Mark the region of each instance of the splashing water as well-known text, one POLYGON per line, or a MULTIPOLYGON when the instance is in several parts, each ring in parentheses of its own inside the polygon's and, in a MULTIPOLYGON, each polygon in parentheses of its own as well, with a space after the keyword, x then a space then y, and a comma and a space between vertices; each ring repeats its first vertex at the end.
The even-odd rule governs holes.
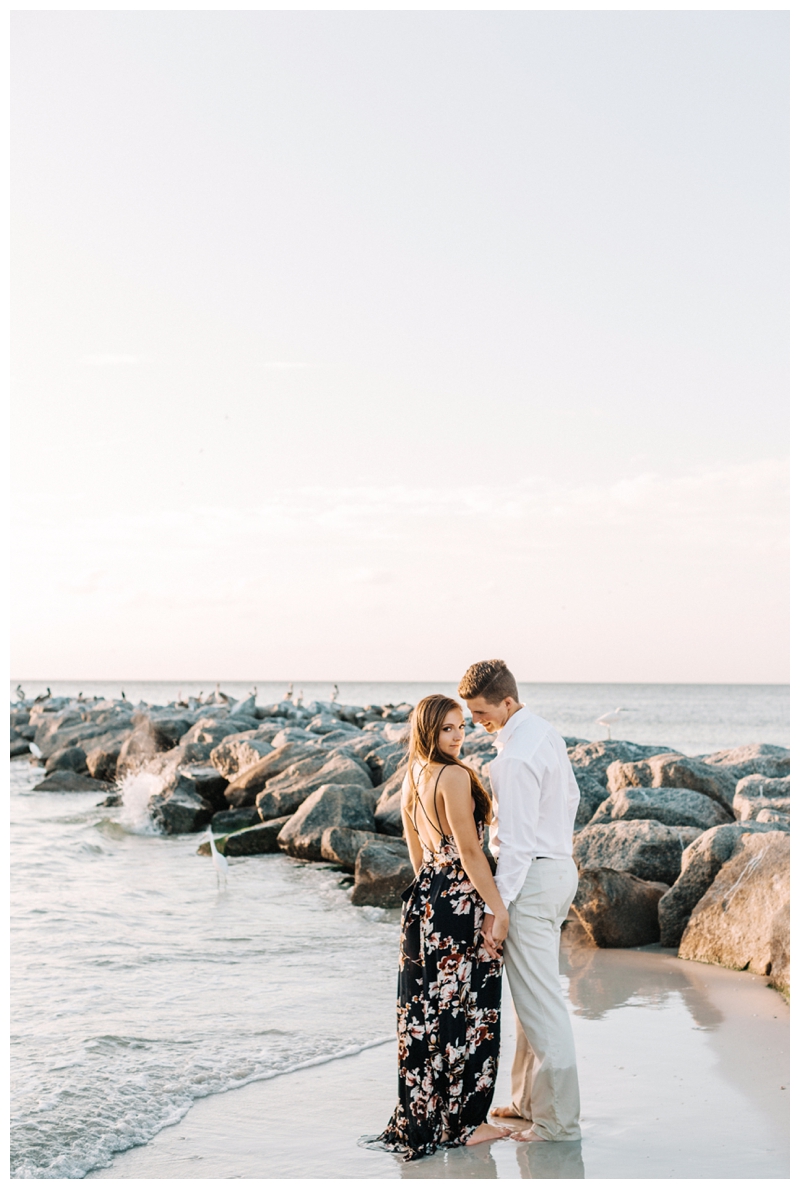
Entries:
POLYGON ((160 833, 148 810, 148 804, 151 797, 162 791, 166 780, 165 774, 156 774, 144 770, 124 776, 118 787, 124 801, 118 821, 127 832, 138 834, 156 834, 160 833))

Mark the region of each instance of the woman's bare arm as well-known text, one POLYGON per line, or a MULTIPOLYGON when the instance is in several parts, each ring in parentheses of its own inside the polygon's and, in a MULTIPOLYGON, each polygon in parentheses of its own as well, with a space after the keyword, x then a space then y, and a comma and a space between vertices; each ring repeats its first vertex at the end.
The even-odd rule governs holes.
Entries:
POLYGON ((421 844, 418 835, 414 826, 411 812, 413 795, 411 789, 408 773, 404 779, 401 791, 401 806, 404 835, 412 865, 416 875, 421 867, 423 858, 421 844))
POLYGON ((506 935, 508 923, 508 912, 496 887, 489 864, 478 837, 474 816, 470 779, 468 773, 458 766, 452 765, 445 769, 440 782, 447 816, 466 874, 495 917, 494 936, 496 941, 501 941, 506 935))

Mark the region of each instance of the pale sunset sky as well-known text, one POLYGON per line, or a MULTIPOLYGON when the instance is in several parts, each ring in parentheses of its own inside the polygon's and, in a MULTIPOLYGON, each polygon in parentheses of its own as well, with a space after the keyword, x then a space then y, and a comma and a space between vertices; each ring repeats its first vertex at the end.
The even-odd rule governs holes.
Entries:
POLYGON ((31 11, 12 14, 13 677, 46 679, 433 680, 457 678, 472 660, 501 655, 524 681, 780 682, 787 680, 788 12, 763 11, 493 12, 31 11))

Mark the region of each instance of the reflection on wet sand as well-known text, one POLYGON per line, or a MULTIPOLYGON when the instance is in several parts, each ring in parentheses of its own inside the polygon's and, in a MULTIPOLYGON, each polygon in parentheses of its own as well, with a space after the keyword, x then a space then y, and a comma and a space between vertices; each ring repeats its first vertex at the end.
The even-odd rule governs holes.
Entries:
POLYGON ((502 1140, 495 1143, 442 1151, 418 1161, 404 1162, 398 1158, 400 1178, 475 1179, 507 1179, 510 1172, 507 1166, 502 1174, 498 1172, 497 1157, 506 1167, 512 1148, 520 1177, 524 1179, 585 1179, 581 1141, 558 1143, 518 1143, 512 1140, 502 1140))
MULTIPOLYGON (((395 1157, 401 1179, 415 1178, 458 1179, 498 1179, 498 1171, 492 1152, 496 1144, 486 1144, 438 1151, 433 1155, 418 1160, 405 1162, 399 1157, 395 1157)), ((512 1141, 497 1141, 497 1143, 508 1143, 512 1141)))
POLYGON ((665 1004, 676 992, 680 995, 698 1028, 711 1030, 718 1028, 723 1022, 722 1014, 701 987, 681 968, 682 964, 665 961, 665 957, 677 953, 654 946, 630 950, 601 950, 590 944, 579 922, 570 920, 563 932, 560 959, 561 974, 569 978, 569 998, 577 1015, 599 1021, 609 1012, 629 1004, 653 1007, 665 1004))
POLYGON ((579 1140, 560 1143, 516 1143, 518 1167, 522 1178, 545 1179, 585 1179, 585 1174, 582 1153, 582 1142, 579 1140))

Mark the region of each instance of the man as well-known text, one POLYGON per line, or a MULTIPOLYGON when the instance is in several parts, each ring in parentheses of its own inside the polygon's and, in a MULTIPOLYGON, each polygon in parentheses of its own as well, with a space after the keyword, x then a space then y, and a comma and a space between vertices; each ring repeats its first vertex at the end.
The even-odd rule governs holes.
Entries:
MULTIPOLYGON (((566 1141, 580 1139, 580 1105, 573 1032, 559 981, 558 959, 561 928, 577 888, 578 876, 572 856, 572 832, 580 795, 563 739, 547 721, 535 715, 519 701, 516 681, 502 660, 488 660, 470 666, 457 690, 466 703, 475 722, 494 734, 498 754, 490 766, 494 810, 490 844, 497 858, 496 884, 510 915, 508 936, 504 944, 505 965, 517 1016, 517 1044, 512 1070, 512 1105, 494 1109, 494 1115, 531 1119, 532 1126, 514 1137, 523 1140, 566 1141)), ((492 931, 494 918, 488 914, 483 925, 486 944, 495 947, 492 931)))

